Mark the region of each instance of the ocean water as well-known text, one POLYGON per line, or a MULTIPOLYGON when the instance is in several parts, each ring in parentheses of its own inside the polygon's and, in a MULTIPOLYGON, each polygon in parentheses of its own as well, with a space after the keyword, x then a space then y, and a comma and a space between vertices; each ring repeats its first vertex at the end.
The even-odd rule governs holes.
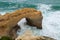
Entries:
POLYGON ((34 8, 42 12, 43 18, 42 25, 43 29, 42 30, 35 28, 37 27, 32 27, 26 24, 27 20, 26 22, 25 18, 21 19, 18 23, 18 24, 21 28, 21 30, 18 30, 17 33, 18 35, 22 35, 26 30, 31 30, 34 36, 35 35, 42 36, 46 36, 51 37, 57 40, 60 40, 60 5, 55 4, 53 5, 50 3, 45 4, 47 3, 40 3, 42 2, 36 3, 38 2, 34 3, 29 3, 32 1, 28 2, 27 1, 25 2, 20 3, 14 2, 8 2, 4 1, 3 3, 1 0, 0 5, 0 14, 4 15, 6 12, 12 12, 18 9, 25 8, 34 8), (27 3, 26 4, 26 2, 27 2, 27 3), (20 32, 19 33, 19 31, 20 31, 20 32))

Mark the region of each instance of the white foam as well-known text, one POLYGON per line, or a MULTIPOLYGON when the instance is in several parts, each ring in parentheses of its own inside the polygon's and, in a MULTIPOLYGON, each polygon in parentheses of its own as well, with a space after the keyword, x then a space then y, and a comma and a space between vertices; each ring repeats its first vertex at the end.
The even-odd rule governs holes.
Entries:
POLYGON ((43 28, 46 28, 46 32, 48 36, 55 38, 58 40, 60 39, 60 33, 59 35, 60 31, 60 11, 56 11, 54 12, 50 12, 49 15, 50 16, 44 17, 43 22, 43 28))
POLYGON ((2 15, 6 14, 6 12, 0 12, 1 16, 2 15))

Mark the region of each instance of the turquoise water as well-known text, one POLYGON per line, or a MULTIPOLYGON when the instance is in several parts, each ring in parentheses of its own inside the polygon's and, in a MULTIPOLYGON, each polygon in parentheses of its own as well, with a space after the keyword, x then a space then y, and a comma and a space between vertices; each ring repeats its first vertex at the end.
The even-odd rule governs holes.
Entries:
POLYGON ((43 29, 41 30, 37 29, 34 27, 30 27, 30 26, 25 24, 26 22, 25 18, 24 20, 23 18, 21 21, 20 20, 18 24, 21 28, 20 32, 17 32, 17 34, 21 35, 22 34, 27 30, 31 30, 32 31, 34 35, 45 36, 51 37, 57 40, 60 40, 60 0, 49 0, 51 1, 45 0, 41 0, 43 1, 37 0, 39 1, 35 0, 29 0, 25 1, 27 0, 21 2, 21 1, 16 2, 15 0, 15 2, 11 0, 11 2, 10 2, 6 0, 7 1, 1 0, 0 1, 0 14, 5 14, 7 12, 11 12, 18 9, 25 8, 34 8, 42 12, 43 18, 43 22, 42 23, 43 29), (4 2, 3 3, 3 1, 4 1, 4 2))
POLYGON ((32 4, 27 4, 23 3, 19 4, 21 3, 17 3, 7 2, 0 2, 0 9, 3 10, 15 10, 21 8, 27 8, 25 7, 32 8, 36 8, 36 5, 32 4))
MULTIPOLYGON (((21 9, 19 8, 24 8, 28 7, 29 8, 33 8, 37 9, 37 5, 40 3, 34 3, 36 4, 32 3, 19 3, 15 2, 17 3, 9 2, 0 2, 0 11, 4 11, 8 10, 6 11, 12 10, 21 9)), ((60 5, 55 4, 57 5, 53 5, 50 7, 54 10, 60 10, 60 5)), ((49 3, 52 4, 54 3, 49 3)), ((48 2, 47 4, 49 4, 48 2)))

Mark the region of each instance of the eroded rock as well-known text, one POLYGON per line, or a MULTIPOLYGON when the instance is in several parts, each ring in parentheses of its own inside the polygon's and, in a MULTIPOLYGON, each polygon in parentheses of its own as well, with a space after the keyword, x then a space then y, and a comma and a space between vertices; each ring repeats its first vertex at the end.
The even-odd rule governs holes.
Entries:
POLYGON ((43 36, 35 36, 30 32, 32 31, 27 31, 22 35, 17 37, 15 40, 56 40, 54 39, 49 37, 43 36))
POLYGON ((15 38, 17 34, 16 34, 17 29, 20 27, 17 24, 22 18, 26 18, 29 19, 29 20, 27 20, 27 22, 30 25, 36 26, 38 28, 42 29, 42 19, 43 17, 42 17, 42 13, 39 11, 36 10, 36 9, 33 9, 33 8, 24 8, 20 10, 16 10, 17 11, 11 12, 11 13, 8 13, 4 15, 0 15, 0 36, 10 36, 12 37, 15 38), (30 20, 31 20, 31 21, 30 20), (31 23, 30 23, 31 22, 31 23), (17 28, 17 29, 16 28, 17 28))
POLYGON ((16 26, 11 29, 10 28, 9 35, 10 36, 14 39, 17 37, 17 30, 21 28, 17 25, 16 26))
POLYGON ((7 36, 13 38, 11 39, 15 39, 17 37, 17 33, 16 35, 18 29, 20 29, 20 28, 17 24, 16 26, 9 28, 9 29, 4 27, 0 28, 0 37, 7 36))
POLYGON ((41 12, 39 11, 34 10, 36 11, 32 12, 29 13, 34 15, 28 15, 28 17, 26 17, 27 23, 28 25, 33 26, 34 26, 39 29, 42 29, 42 21, 43 17, 41 12))

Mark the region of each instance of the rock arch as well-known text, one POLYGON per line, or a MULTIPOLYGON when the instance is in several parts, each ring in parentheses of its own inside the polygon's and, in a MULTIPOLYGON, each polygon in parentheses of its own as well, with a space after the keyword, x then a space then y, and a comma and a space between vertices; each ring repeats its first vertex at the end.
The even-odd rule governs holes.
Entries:
POLYGON ((22 18, 26 18, 27 22, 27 24, 32 25, 30 26, 35 26, 40 29, 42 29, 42 21, 43 17, 41 12, 36 10, 37 9, 29 8, 22 8, 24 9, 13 11, 15 12, 7 13, 4 15, 0 15, 0 36, 7 36, 5 35, 10 36, 11 36, 11 34, 12 34, 15 39, 14 35, 15 37, 16 33, 16 30, 13 28, 17 27, 18 30, 19 26, 17 24, 22 18), (10 34, 11 31, 14 31, 12 33, 10 34), (12 29, 13 29, 14 30, 12 30, 12 29))

